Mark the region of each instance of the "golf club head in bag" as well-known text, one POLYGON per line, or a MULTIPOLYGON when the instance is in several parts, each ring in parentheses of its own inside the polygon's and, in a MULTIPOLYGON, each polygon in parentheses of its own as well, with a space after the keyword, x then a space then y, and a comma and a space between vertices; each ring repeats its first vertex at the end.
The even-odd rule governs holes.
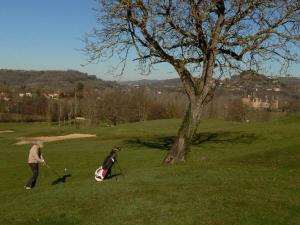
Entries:
POLYGON ((115 146, 114 148, 113 146, 111 153, 115 153, 117 156, 117 153, 121 151, 123 149, 119 146, 115 146))

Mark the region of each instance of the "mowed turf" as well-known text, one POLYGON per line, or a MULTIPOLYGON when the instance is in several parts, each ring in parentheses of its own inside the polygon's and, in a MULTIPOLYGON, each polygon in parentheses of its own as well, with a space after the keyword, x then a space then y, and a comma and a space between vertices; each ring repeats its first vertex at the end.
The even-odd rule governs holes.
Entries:
POLYGON ((300 224, 300 117, 291 117, 286 119, 265 123, 241 123, 218 121, 203 121, 199 128, 199 132, 190 151, 187 161, 171 166, 163 166, 161 162, 172 142, 180 124, 180 120, 163 120, 119 125, 115 127, 79 128, 52 126, 46 123, 0 124, 0 130, 12 129, 15 133, 0 133, 0 225, 22 224, 31 225, 82 225, 137 225, 141 224, 180 225, 276 225, 300 224), (31 174, 26 162, 30 145, 18 146, 14 144, 16 137, 71 134, 75 132, 97 134, 96 138, 72 140, 46 143, 43 152, 46 160, 50 166, 63 175, 65 167, 72 176, 66 179, 65 183, 51 184, 58 178, 48 169, 42 166, 36 188, 29 190, 22 188, 31 174), (118 176, 98 184, 94 179, 94 172, 114 145, 120 145, 124 147, 119 156, 119 163, 126 178, 118 176))

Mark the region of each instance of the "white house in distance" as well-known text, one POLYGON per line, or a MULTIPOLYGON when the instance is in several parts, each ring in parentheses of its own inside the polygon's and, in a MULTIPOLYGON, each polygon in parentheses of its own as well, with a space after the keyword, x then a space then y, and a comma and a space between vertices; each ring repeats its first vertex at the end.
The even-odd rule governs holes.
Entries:
POLYGON ((25 97, 32 97, 32 93, 30 92, 27 92, 23 93, 19 93, 19 97, 23 98, 23 97, 27 96, 25 97))
POLYGON ((0 92, 0 100, 9 101, 10 101, 10 99, 6 93, 2 92, 0 92))
POLYGON ((44 96, 49 99, 57 100, 59 97, 59 93, 45 93, 44 96))

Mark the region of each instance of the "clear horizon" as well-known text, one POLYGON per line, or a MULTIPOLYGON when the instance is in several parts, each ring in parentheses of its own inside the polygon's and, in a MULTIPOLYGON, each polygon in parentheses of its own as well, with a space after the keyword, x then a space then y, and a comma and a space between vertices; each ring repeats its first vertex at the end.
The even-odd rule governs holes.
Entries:
MULTIPOLYGON (((95 12, 92 10, 98 6, 96 0, 88 0, 84 1, 80 0, 59 0, 43 1, 33 0, 23 1, 11 0, 9 1, 1 1, 0 16, 0 25, 1 29, 0 44, 1 53, 0 58, 0 68, 5 69, 28 70, 76 70, 96 76, 101 79, 106 80, 125 81, 146 79, 157 80, 178 78, 176 72, 167 64, 158 65, 149 76, 140 75, 137 69, 137 63, 129 62, 123 76, 112 76, 108 72, 112 64, 117 62, 113 60, 107 63, 91 64, 84 66, 87 62, 87 58, 81 51, 84 47, 83 39, 85 34, 90 32, 96 24, 95 12)), ((296 64, 290 68, 289 73, 298 77, 300 76, 300 65, 296 64)), ((275 67, 271 64, 270 69, 266 75, 272 74, 271 68, 275 67)))

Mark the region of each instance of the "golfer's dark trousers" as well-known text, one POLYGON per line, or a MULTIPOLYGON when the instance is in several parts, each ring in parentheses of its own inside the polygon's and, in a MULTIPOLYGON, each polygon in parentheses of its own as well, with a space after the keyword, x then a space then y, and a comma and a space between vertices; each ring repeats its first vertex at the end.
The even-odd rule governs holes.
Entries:
POLYGON ((29 163, 29 165, 32 171, 32 176, 28 181, 26 185, 28 187, 34 188, 33 187, 35 186, 39 171, 39 164, 37 163, 29 163))

